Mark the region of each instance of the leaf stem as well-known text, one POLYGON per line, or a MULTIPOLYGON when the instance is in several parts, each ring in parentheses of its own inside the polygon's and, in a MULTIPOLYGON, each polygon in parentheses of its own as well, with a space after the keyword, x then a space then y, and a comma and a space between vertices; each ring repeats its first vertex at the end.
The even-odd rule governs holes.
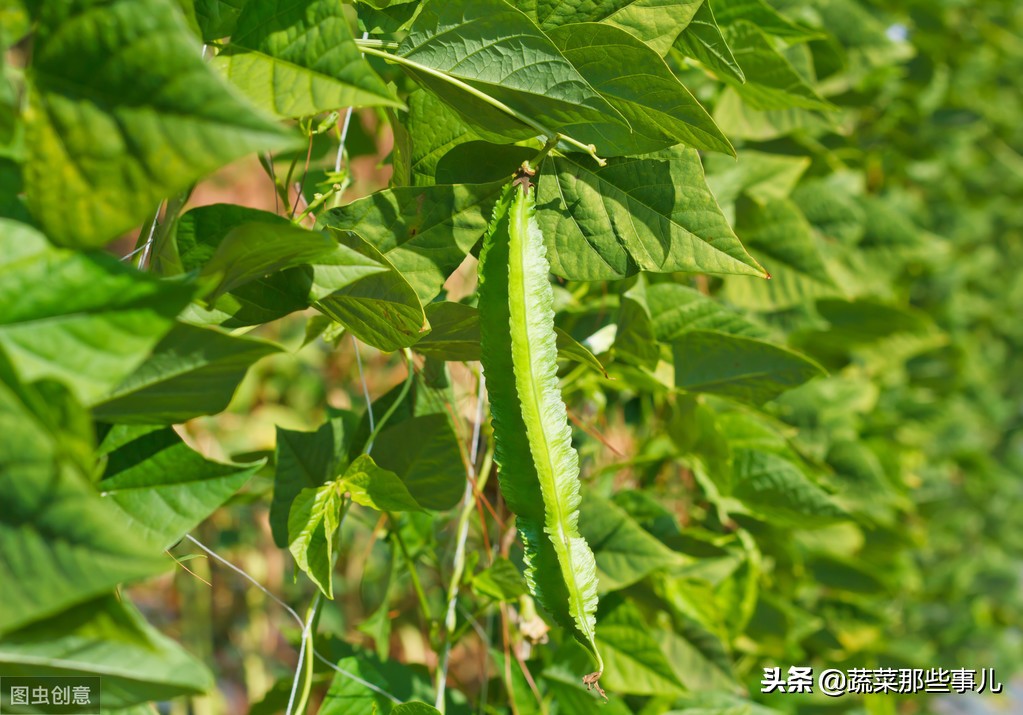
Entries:
POLYGON ((436 694, 435 707, 443 715, 445 711, 445 693, 452 637, 457 625, 456 613, 457 597, 465 566, 465 546, 467 541, 470 519, 475 507, 478 493, 482 492, 489 474, 485 472, 476 480, 475 462, 477 457, 480 431, 482 421, 485 390, 482 372, 479 371, 476 412, 471 439, 470 454, 467 464, 467 479, 462 504, 457 523, 456 549, 453 561, 453 568, 447 592, 447 606, 442 641, 440 663, 435 675, 435 688, 436 694))
POLYGON ((601 166, 606 166, 606 161, 598 156, 594 145, 588 145, 568 136, 561 135, 525 114, 446 72, 432 68, 401 56, 392 54, 373 47, 359 45, 363 52, 432 76, 442 80, 468 93, 525 124, 544 136, 550 138, 560 135, 560 140, 571 145, 588 154, 601 166))

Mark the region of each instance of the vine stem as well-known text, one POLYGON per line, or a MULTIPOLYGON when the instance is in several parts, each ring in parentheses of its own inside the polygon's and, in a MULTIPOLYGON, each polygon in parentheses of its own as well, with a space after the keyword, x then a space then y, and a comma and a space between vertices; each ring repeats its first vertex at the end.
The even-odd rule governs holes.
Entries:
POLYGON ((562 141, 575 147, 591 156, 601 166, 606 166, 606 161, 597 155, 595 146, 585 144, 571 137, 559 134, 532 118, 446 72, 429 67, 404 57, 386 52, 374 47, 357 42, 363 52, 430 75, 453 85, 527 125, 549 139, 557 136, 562 141))
POLYGON ((451 636, 457 627, 456 609, 459 586, 464 572, 465 560, 465 547, 468 535, 470 518, 476 505, 475 492, 482 491, 489 473, 483 473, 477 482, 475 466, 477 457, 485 394, 485 387, 482 371, 478 371, 477 400, 475 420, 473 426, 469 459, 467 463, 467 480, 457 524, 456 548, 453 563, 453 568, 447 592, 447 607, 444 626, 440 663, 436 673, 436 694, 435 707, 443 715, 445 711, 445 693, 452 641, 451 636))

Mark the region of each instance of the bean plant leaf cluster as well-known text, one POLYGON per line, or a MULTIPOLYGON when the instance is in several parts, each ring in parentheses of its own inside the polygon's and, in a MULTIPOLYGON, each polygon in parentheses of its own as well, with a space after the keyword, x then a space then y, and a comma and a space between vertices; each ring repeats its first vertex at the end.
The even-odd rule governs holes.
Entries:
POLYGON ((588 3, 553 0, 7 0, 0 16, 0 676, 99 676, 104 713, 212 711, 359 713, 693 715, 937 711, 928 694, 890 691, 883 675, 968 667, 1007 682, 1019 670, 1020 570, 1022 292, 1015 267, 1023 262, 1023 14, 1013 0, 604 0, 588 3), (843 695, 764 692, 765 668, 864 671, 874 680, 843 695))

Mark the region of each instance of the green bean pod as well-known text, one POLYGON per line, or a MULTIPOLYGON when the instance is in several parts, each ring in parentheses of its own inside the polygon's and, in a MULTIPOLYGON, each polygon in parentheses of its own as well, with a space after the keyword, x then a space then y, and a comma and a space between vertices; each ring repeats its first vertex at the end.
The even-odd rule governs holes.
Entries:
POLYGON ((506 187, 484 240, 479 269, 479 307, 481 319, 482 362, 490 398, 501 491, 515 517, 525 551, 526 579, 535 598, 562 626, 569 628, 592 653, 598 665, 598 671, 583 679, 593 685, 604 669, 595 640, 595 614, 598 601, 595 557, 578 529, 580 493, 578 456, 571 443, 571 431, 557 376, 557 353, 552 290, 543 238, 535 216, 535 201, 525 165, 518 178, 506 187))

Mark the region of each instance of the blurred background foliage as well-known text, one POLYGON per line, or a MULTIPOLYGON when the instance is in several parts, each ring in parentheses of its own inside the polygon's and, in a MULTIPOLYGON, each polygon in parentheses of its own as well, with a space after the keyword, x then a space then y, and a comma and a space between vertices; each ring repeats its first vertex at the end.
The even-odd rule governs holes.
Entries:
MULTIPOLYGON (((586 484, 581 526, 599 561, 608 705, 582 690, 587 657, 569 636, 539 627, 518 578, 497 556, 519 562, 513 525, 491 478, 470 521, 468 561, 450 670, 449 712, 532 713, 926 713, 936 706, 922 696, 760 695, 764 667, 867 668, 993 667, 1006 684, 1023 667, 1020 505, 1023 501, 1023 209, 1023 5, 1013 0, 775 0, 769 4, 713 1, 723 45, 704 45, 695 25, 667 51, 666 62, 713 116, 739 157, 703 154, 708 184, 743 243, 774 279, 647 273, 615 281, 556 281, 557 326, 596 355, 607 374, 584 361, 563 361, 562 379, 586 484), (703 327, 787 346, 819 362, 826 374, 751 406, 689 379, 679 360, 703 327)), ((400 354, 380 352, 322 324, 308 310, 262 325, 254 332, 288 348, 251 368, 226 411, 179 427, 187 442, 207 457, 244 462, 267 456, 267 466, 193 533, 289 604, 307 603, 316 589, 275 545, 269 522, 280 429, 310 432, 341 413, 365 421, 368 394, 379 416, 407 375, 400 354)), ((388 517, 354 508, 343 523, 333 600, 321 613, 319 648, 344 668, 403 697, 431 698, 438 625, 423 613, 442 614, 454 548, 455 510, 388 517)), ((281 712, 291 687, 299 630, 264 593, 182 541, 172 551, 182 568, 128 591, 148 619, 216 670, 217 688, 211 695, 172 702, 170 712, 281 712)), ((401 109, 356 112, 347 142, 346 200, 413 178, 400 172, 401 109)), ((419 356, 408 416, 421 401, 448 415, 465 451, 476 419, 477 365, 419 356)), ((191 206, 228 200, 274 211, 275 189, 252 161, 198 185, 191 206)), ((374 697, 317 661, 315 669, 323 713, 371 712, 374 697)), ((364 1, 353 6, 361 27, 376 34, 400 27, 414 3, 364 1)), ((310 143, 306 201, 332 180, 336 138, 324 133, 310 143)), ((431 181, 476 182, 489 149, 479 143, 477 157, 436 168, 431 181)), ((475 261, 471 256, 445 284, 443 299, 474 305, 475 261)), ((421 90, 396 68, 370 57, 372 67, 404 97, 421 90)), ((291 156, 281 153, 275 170, 286 173, 291 156)))
MULTIPOLYGON (((905 696, 900 703, 757 694, 764 667, 994 667, 1006 681, 1020 668, 1021 447, 1023 200, 1023 6, 1007 2, 782 1, 774 6, 815 32, 784 47, 785 55, 835 111, 764 107, 674 49, 668 59, 736 146, 739 159, 705 156, 708 181, 749 251, 776 276, 764 285, 743 278, 645 277, 646 303, 655 333, 674 329, 662 312, 692 298, 667 286, 682 286, 712 297, 749 323, 751 334, 769 336, 815 357, 829 372, 754 413, 713 397, 680 397, 662 385, 643 335, 647 322, 627 320, 638 281, 563 284, 558 323, 606 362, 611 379, 583 366, 566 365, 563 386, 576 424, 584 477, 602 501, 587 501, 584 524, 610 508, 670 547, 687 566, 664 573, 660 555, 633 556, 621 540, 627 584, 603 605, 669 643, 664 661, 632 663, 606 686, 615 702, 606 706, 574 696, 574 678, 558 674, 572 642, 529 647, 521 636, 509 635, 555 712, 742 712, 741 693, 781 711, 930 712, 922 696, 905 696), (718 502, 719 466, 751 446, 777 456, 823 485, 853 518, 815 529, 718 502), (796 232, 809 248, 801 257, 776 248, 779 231, 796 232)), ((160 593, 179 593, 175 618, 186 646, 218 663, 222 695, 232 706, 271 692, 252 712, 272 712, 290 683, 293 654, 266 598, 231 574, 192 560, 187 565, 213 581, 212 589, 179 570, 174 592, 150 588, 154 615, 169 611, 160 593)), ((365 409, 352 343, 344 339, 265 360, 250 373, 227 413, 190 422, 186 433, 203 451, 224 456, 272 450, 275 425, 310 431, 334 408, 365 409)), ((356 514, 345 525, 336 600, 323 614, 323 628, 422 674, 435 665, 428 628, 381 520, 356 514)), ((539 708, 522 671, 505 669, 501 618, 482 599, 475 628, 455 651, 450 677, 481 711, 527 713, 539 708)), ((269 471, 201 528, 206 540, 278 593, 300 596, 265 528, 269 471)), ((428 594, 439 611, 452 540, 447 518, 403 519, 428 594)), ((360 173, 385 186, 389 132, 383 112, 363 115, 349 142, 351 155, 368 157, 360 173)), ((368 393, 379 397, 404 378, 399 359, 363 347, 368 393)), ((466 436, 473 416, 475 376, 452 365, 451 405, 466 436)), ((507 513, 482 512, 488 535, 472 524, 470 554, 507 546, 507 513)), ((292 316, 260 330, 294 348, 303 341, 305 317, 292 316)), ((447 285, 454 300, 472 293, 472 260, 447 285)), ((638 634, 627 629, 621 655, 640 649, 638 634)), ((382 62, 374 67, 387 79, 408 83, 382 62)), ((615 544, 593 543, 603 566, 615 544)))

